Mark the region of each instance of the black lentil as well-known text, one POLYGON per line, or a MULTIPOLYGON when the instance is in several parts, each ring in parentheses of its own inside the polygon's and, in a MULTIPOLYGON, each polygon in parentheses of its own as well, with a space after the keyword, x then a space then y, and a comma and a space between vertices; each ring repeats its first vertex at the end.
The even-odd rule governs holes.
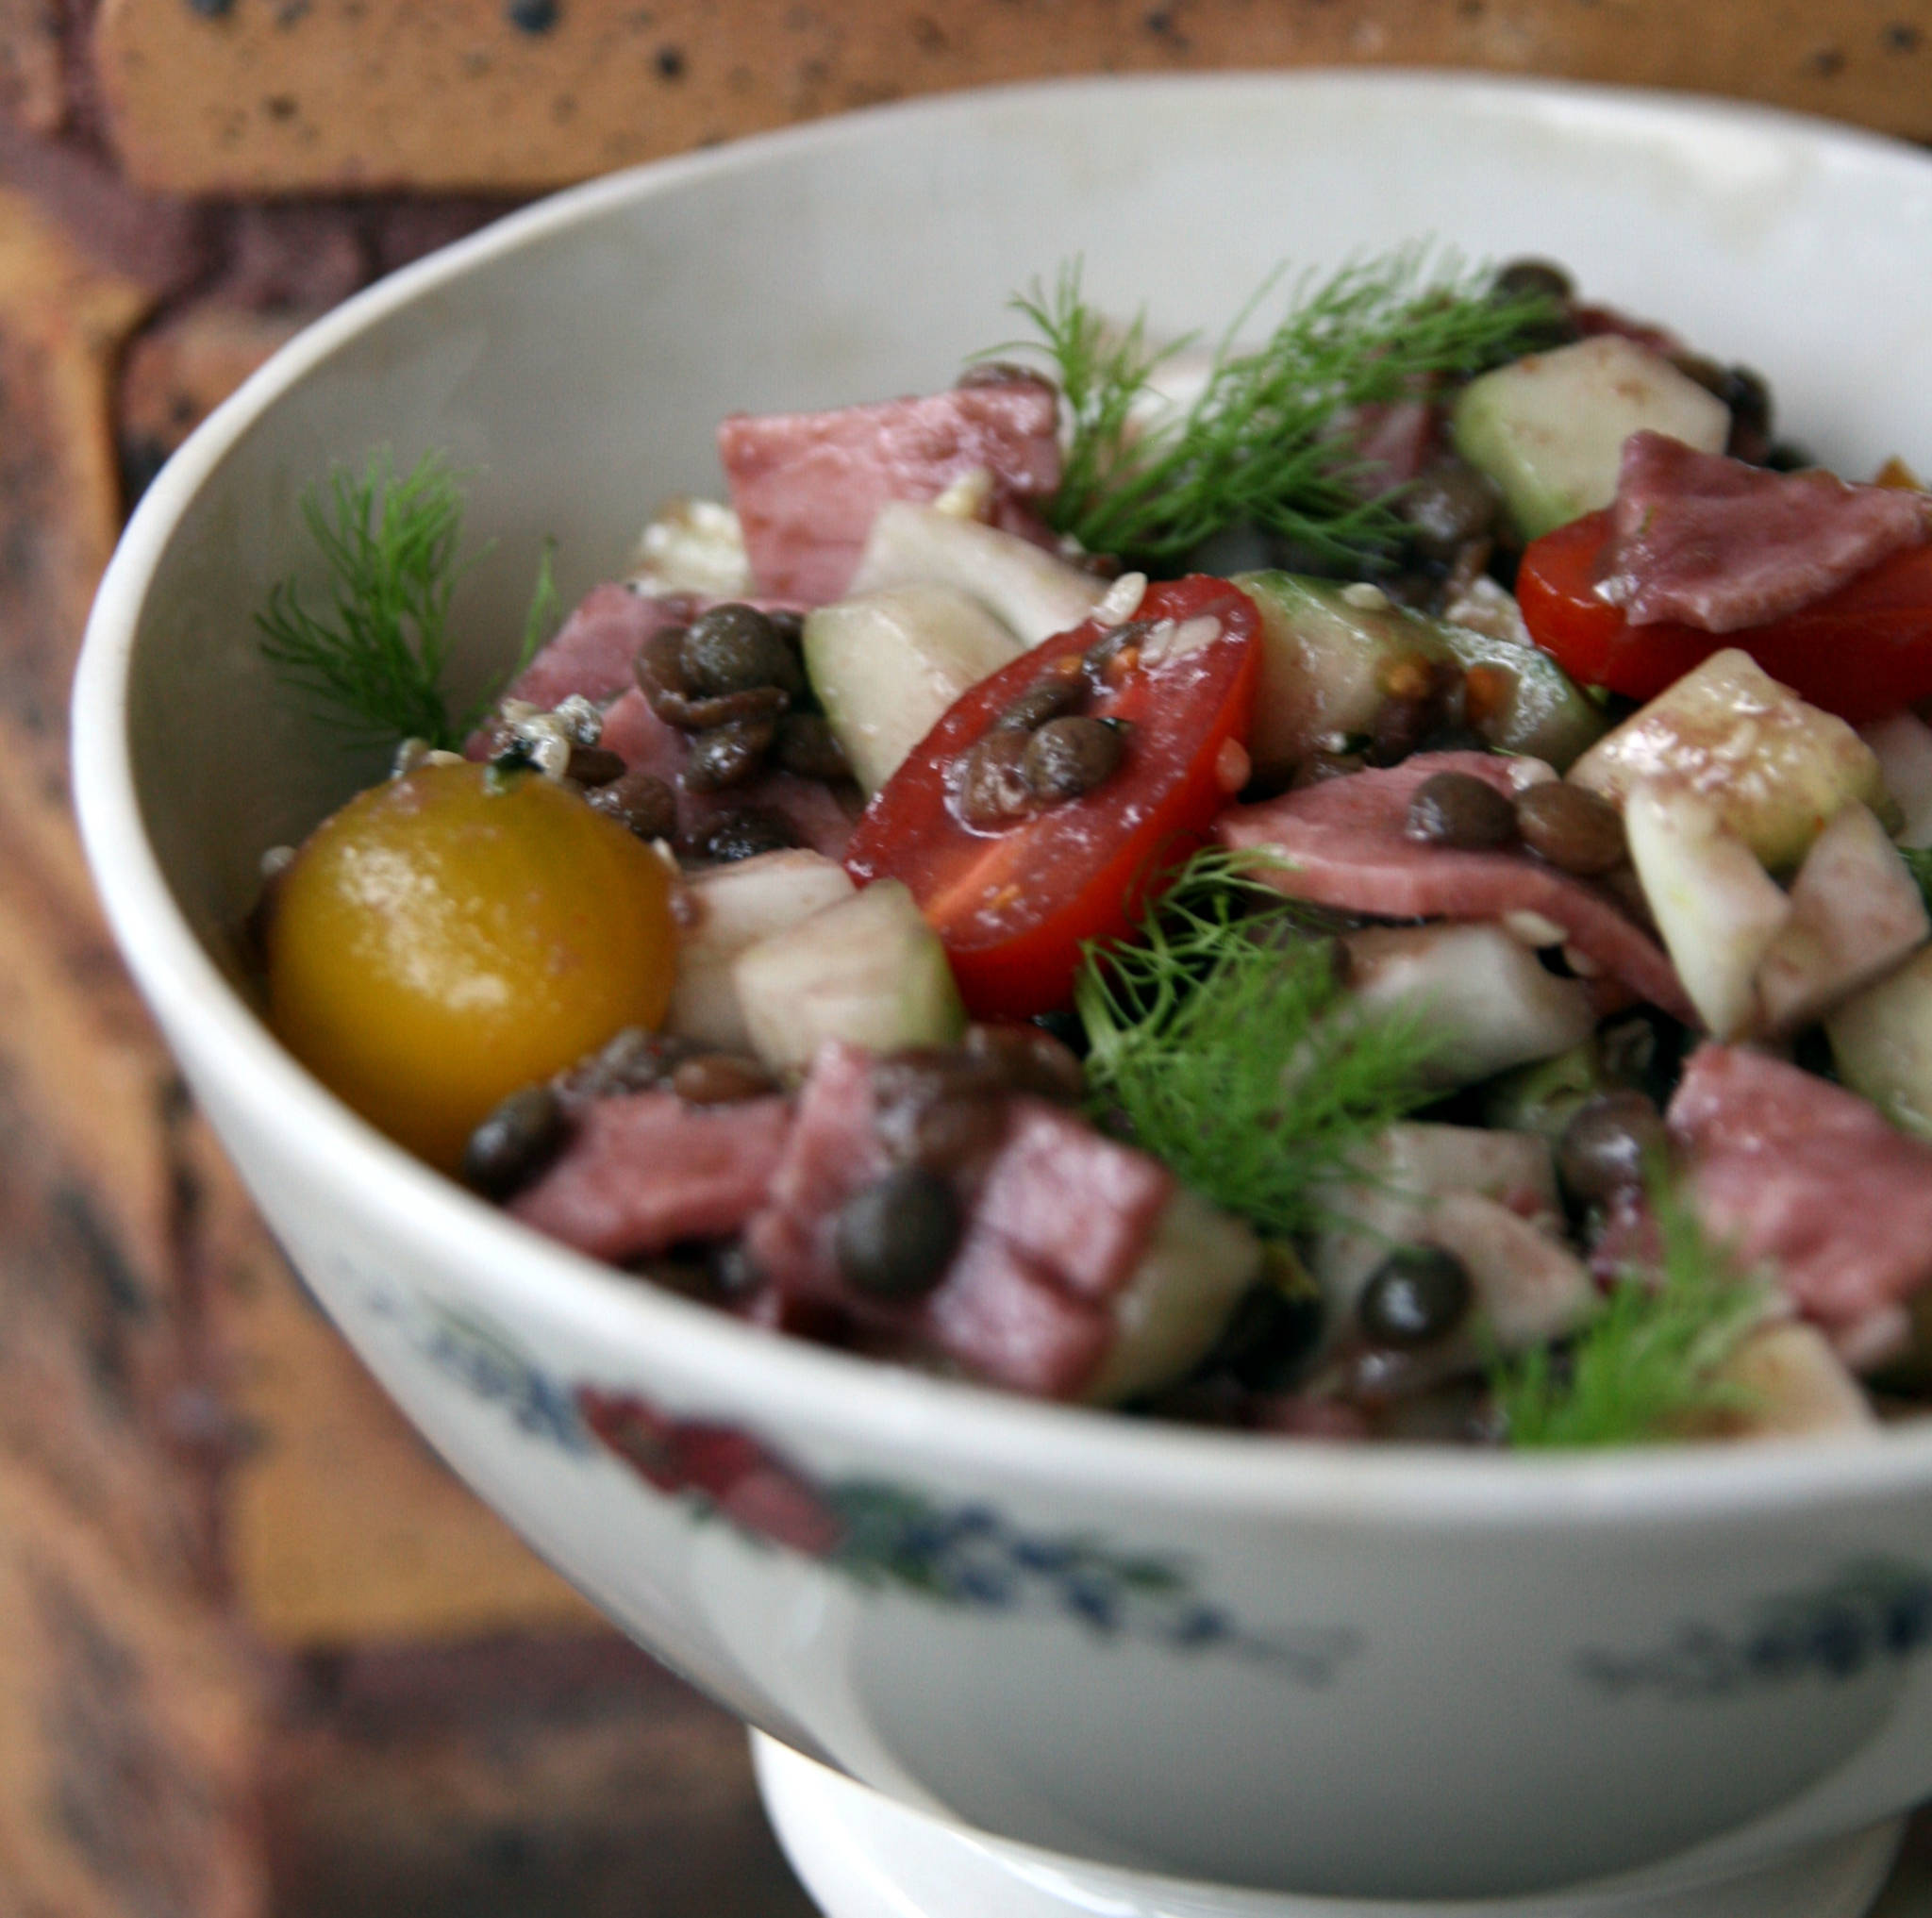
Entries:
POLYGON ((1433 775, 1417 788, 1410 800, 1405 825, 1406 836, 1415 842, 1452 850, 1497 850, 1518 843, 1517 811, 1509 798, 1484 780, 1468 774, 1445 772, 1433 775))
POLYGON ((1521 838, 1530 849, 1560 870, 1582 876, 1601 876, 1626 862, 1628 847, 1619 809, 1597 793, 1557 779, 1528 788, 1517 796, 1515 808, 1521 838))
POLYGON ((1117 771, 1124 753, 1124 742, 1119 729, 1099 719, 1075 715, 1049 720, 1029 736, 1021 766, 1021 775, 1029 792, 1042 800, 1066 800, 1079 797, 1104 784, 1117 771))
POLYGON ((738 719, 696 732, 691 739, 691 755, 682 776, 684 785, 691 792, 709 792, 745 782, 759 771, 775 736, 775 724, 771 718, 738 719))
POLYGON ((1469 1271, 1453 1254, 1437 1246, 1398 1247, 1380 1264, 1364 1288, 1357 1304, 1357 1318, 1364 1335, 1376 1345, 1407 1350, 1436 1343, 1453 1331, 1465 1320, 1474 1298, 1469 1271))
POLYGON ((626 763, 621 756, 603 747, 573 744, 565 776, 586 789, 607 786, 621 777, 626 770, 626 763))
POLYGON ((997 728, 1032 732, 1048 722, 1074 711, 1082 702, 1086 691, 1080 681, 1065 679, 1046 679, 1039 682, 1021 694, 1003 710, 994 723, 997 728))
POLYGON ((665 781, 641 770, 628 771, 608 785, 601 785, 586 796, 591 807, 619 821, 641 839, 670 839, 675 834, 677 823, 675 792, 665 781))
POLYGON ((844 752, 828 723, 822 714, 791 712, 778 721, 773 756, 778 765, 794 776, 832 783, 852 777, 844 752))
POLYGON ((701 613, 684 631, 678 651, 686 691, 698 697, 725 695, 774 686, 793 696, 804 693, 805 680, 798 655, 763 613, 744 604, 725 603, 701 613))
POLYGON ((949 1181, 919 1164, 898 1167, 855 1194, 840 1211, 834 1228, 834 1254, 842 1276, 856 1291, 880 1300, 908 1300, 924 1295, 937 1286, 958 1243, 964 1226, 960 1206, 949 1181))
POLYGON ((560 1099, 548 1084, 539 1084, 517 1091, 499 1104, 472 1134, 462 1156, 461 1174, 465 1182, 483 1195, 502 1202, 536 1180, 554 1159, 568 1132, 567 1121, 560 1099))
POLYGON ((1650 1163, 1668 1154, 1669 1139, 1659 1111, 1644 1094, 1634 1090, 1619 1090, 1590 1100, 1573 1115, 1557 1143, 1557 1169, 1566 1193, 1578 1206, 1606 1206, 1620 1194, 1641 1189, 1650 1163))
POLYGON ((1031 742, 1031 735, 1014 730, 994 729, 959 757, 954 776, 954 803, 958 816, 967 826, 994 828, 1006 826, 1032 809, 1033 795, 1021 767, 1031 742))
POLYGON ((791 847, 798 843, 790 824, 772 809, 760 807, 741 807, 718 815, 690 837, 691 854, 699 859, 722 863, 732 862, 791 847))
POLYGON ((1424 469, 1399 495, 1395 503, 1398 513, 1410 525, 1415 546, 1429 558, 1448 561, 1464 544, 1488 533, 1496 517, 1500 498, 1489 478, 1464 460, 1441 460, 1424 469))

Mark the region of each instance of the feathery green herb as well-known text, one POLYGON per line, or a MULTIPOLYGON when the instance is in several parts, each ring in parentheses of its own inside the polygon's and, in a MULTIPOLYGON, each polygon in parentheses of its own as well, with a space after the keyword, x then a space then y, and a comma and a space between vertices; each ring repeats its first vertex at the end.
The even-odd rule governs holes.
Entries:
POLYGON ((1437 1046, 1420 1012, 1363 1011, 1340 984, 1331 940, 1319 935, 1306 909, 1284 899, 1257 875, 1258 856, 1208 851, 1192 858, 1144 919, 1137 941, 1089 949, 1075 987, 1075 1006, 1091 1045, 1087 1067, 1096 1110, 1124 1113, 1136 1142, 1196 1190, 1278 1237, 1307 1228, 1322 1217, 1316 1190, 1345 1172, 1350 1156, 1383 1127, 1430 1096, 1424 1074, 1437 1046))
POLYGON ((1667 1442, 1693 1435, 1699 1423, 1749 1406, 1743 1389, 1720 1377, 1721 1369, 1767 1309, 1766 1288, 1741 1274, 1728 1252, 1709 1240, 1684 1196, 1662 1176, 1649 1180, 1651 1205, 1661 1241, 1661 1269, 1656 1283, 1629 1275, 1614 1286, 1603 1312, 1581 1333, 1564 1359, 1542 1345, 1495 1368, 1492 1380, 1511 1447, 1521 1449, 1583 1448, 1667 1442))
POLYGON ((1411 246, 1298 283, 1288 312, 1260 347, 1240 352, 1234 343, 1282 276, 1271 276, 1222 341, 1204 392, 1182 417, 1142 430, 1141 411, 1160 365, 1192 339, 1158 351, 1148 342, 1144 315, 1117 329, 1085 302, 1078 262, 1064 267, 1051 294, 1039 285, 1012 304, 1033 323, 1055 367, 1071 419, 1072 440, 1049 520, 1092 551, 1119 554, 1157 565, 1176 560, 1205 539, 1231 525, 1252 524, 1307 545, 1328 559, 1361 570, 1395 558, 1406 529, 1389 501, 1362 499, 1333 433, 1337 416, 1352 406, 1406 399, 1431 376, 1470 376, 1549 342, 1558 311, 1546 294, 1496 295, 1487 275, 1447 263, 1431 273, 1424 247, 1411 246))
POLYGON ((464 501, 460 478, 434 451, 399 477, 378 454, 359 476, 340 467, 302 497, 301 512, 330 574, 325 609, 307 604, 291 579, 276 583, 258 622, 261 650, 290 682, 312 697, 341 728, 363 740, 420 738, 435 747, 455 748, 487 711, 500 690, 532 657, 554 621, 556 595, 547 543, 518 660, 464 712, 452 717, 442 684, 451 646, 448 622, 451 598, 464 563, 458 559, 464 501))
POLYGON ((1912 876, 1926 900, 1928 909, 1932 909, 1932 848, 1901 847, 1900 850, 1912 876))

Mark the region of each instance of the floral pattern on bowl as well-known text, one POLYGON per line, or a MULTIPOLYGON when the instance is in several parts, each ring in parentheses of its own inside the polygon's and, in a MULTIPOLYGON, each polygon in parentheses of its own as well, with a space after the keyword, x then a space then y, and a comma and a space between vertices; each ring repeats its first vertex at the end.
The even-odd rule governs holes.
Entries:
POLYGON ((508 1334, 474 1314, 425 1300, 408 1302, 388 1288, 364 1286, 364 1295, 382 1316, 403 1325, 417 1354, 475 1398, 502 1409, 520 1430, 580 1458, 603 1452, 621 1461, 654 1492, 682 1500, 702 1522, 722 1522, 749 1542, 809 1557, 861 1587, 899 1592, 955 1609, 1069 1617, 1095 1637, 1140 1640, 1186 1652, 1216 1651, 1265 1664, 1299 1683, 1325 1686, 1361 1649, 1359 1635, 1345 1626, 1316 1626, 1257 1634, 1200 1593, 1184 1559, 1116 1548, 1086 1535, 1041 1535, 1023 1529, 983 1502, 949 1503, 912 1487, 873 1476, 817 1481, 741 1426, 672 1414, 630 1391, 552 1380, 508 1334))
POLYGON ((1631 1653, 1596 1648, 1578 1655, 1577 1670, 1590 1686, 1614 1695, 1648 1691, 1682 1700, 1726 1697, 1751 1687, 1785 1683, 1810 1676, 1842 1683, 1881 1665, 1902 1663, 1932 1646, 1932 1577, 1920 1566, 1899 1559, 1874 1558, 1852 1563, 1813 1590, 1784 1593, 1759 1602, 1742 1626, 1728 1631, 1704 1623, 1686 1623, 1660 1647, 1631 1653))

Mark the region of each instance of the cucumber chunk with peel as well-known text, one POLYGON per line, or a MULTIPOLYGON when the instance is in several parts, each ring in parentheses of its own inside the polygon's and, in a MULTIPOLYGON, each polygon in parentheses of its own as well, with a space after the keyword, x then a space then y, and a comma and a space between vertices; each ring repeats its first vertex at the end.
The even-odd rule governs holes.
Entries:
POLYGON ((1543 759, 1560 771, 1603 735, 1607 726, 1599 709, 1547 655, 1512 640, 1452 625, 1390 603, 1377 592, 1278 572, 1238 575, 1234 582, 1250 595, 1261 616, 1261 667, 1249 748, 1262 777, 1281 777, 1332 738, 1369 732, 1386 695, 1386 674, 1399 660, 1418 657, 1485 671, 1482 696, 1464 716, 1496 749, 1543 759))
POLYGON ((1732 418, 1723 402, 1659 355, 1622 336, 1606 334, 1513 362, 1469 382, 1457 400, 1451 423, 1456 450, 1499 487, 1511 518, 1526 542, 1612 502, 1616 493, 1623 443, 1634 432, 1653 429, 1709 454, 1724 451, 1732 418))
POLYGON ((855 595, 914 584, 940 584, 974 596, 1028 647, 1082 624, 1107 591, 1107 584, 1019 536, 936 507, 892 501, 879 510, 849 589, 855 595))
POLYGON ((1636 786, 1683 792, 1713 807, 1723 826, 1741 838, 1774 873, 1795 868, 1825 825, 1852 801, 1871 806, 1890 826, 1896 818, 1873 749, 1843 721, 1812 706, 1770 676, 1743 649, 1728 648, 1712 655, 1590 749, 1571 769, 1568 777, 1621 806, 1636 786))
POLYGON ((732 973, 736 959, 747 947, 855 893, 854 883, 841 865, 816 852, 788 848, 689 876, 685 883, 685 910, 680 926, 676 981, 665 1025, 668 1032, 727 1051, 747 1051, 750 1042, 732 973))
POLYGON ((746 948, 733 963, 733 977, 751 1044, 761 1062, 781 1075, 802 1076, 823 1042, 835 1039, 880 1052, 956 1043, 965 1032, 966 1015, 943 948, 903 882, 884 879, 746 948))
POLYGON ((1020 656, 1023 642, 977 599, 954 586, 921 582, 858 595, 813 609, 806 619, 802 649, 808 677, 858 782, 868 793, 877 791, 963 692, 1020 656))
POLYGON ((1792 915, 1791 900, 1768 875, 1746 841, 1726 826, 1717 807, 1694 793, 1642 785, 1628 795, 1624 815, 1631 859, 1657 927, 1692 1005, 1713 1037, 1725 1042, 1757 1031, 1763 1016, 1756 982, 1759 966, 1792 915))

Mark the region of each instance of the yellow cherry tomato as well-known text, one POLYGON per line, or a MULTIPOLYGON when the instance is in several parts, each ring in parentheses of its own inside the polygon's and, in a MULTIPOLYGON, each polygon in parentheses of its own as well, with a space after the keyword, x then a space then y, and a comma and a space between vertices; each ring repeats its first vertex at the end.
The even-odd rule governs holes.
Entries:
POLYGON ((676 948, 669 871, 651 849, 574 792, 532 772, 494 780, 480 764, 432 764, 358 795, 314 830, 280 880, 268 936, 270 1017, 277 1035, 332 1091, 390 1135, 442 1169, 456 1168, 471 1131, 505 1095, 575 1062, 625 1026, 657 1026, 666 1011, 674 981, 676 948))

